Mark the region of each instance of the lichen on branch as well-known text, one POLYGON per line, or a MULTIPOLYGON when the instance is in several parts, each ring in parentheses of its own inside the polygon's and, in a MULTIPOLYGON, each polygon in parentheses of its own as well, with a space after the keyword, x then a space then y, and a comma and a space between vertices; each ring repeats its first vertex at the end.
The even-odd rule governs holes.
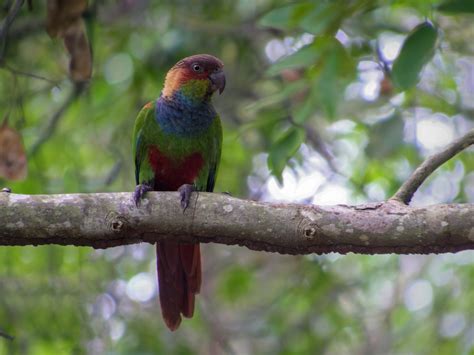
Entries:
POLYGON ((412 208, 396 201, 354 206, 343 205, 319 206, 296 204, 271 204, 239 199, 222 194, 202 193, 193 193, 191 206, 183 213, 179 204, 178 194, 174 192, 149 192, 139 208, 135 207, 130 193, 70 194, 60 195, 22 195, 3 192, 0 196, 0 245, 38 245, 51 244, 85 246, 104 248, 142 242, 154 243, 161 240, 172 239, 191 242, 211 242, 232 245, 240 245, 255 250, 294 254, 325 253, 329 252, 374 254, 379 253, 440 253, 474 249, 474 204, 442 204, 419 208, 412 208))

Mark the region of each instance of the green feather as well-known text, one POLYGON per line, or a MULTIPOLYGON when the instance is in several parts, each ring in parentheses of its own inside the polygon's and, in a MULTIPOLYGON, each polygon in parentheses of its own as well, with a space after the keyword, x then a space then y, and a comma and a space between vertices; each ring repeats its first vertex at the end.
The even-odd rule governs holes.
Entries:
POLYGON ((208 129, 194 136, 186 137, 164 132, 158 124, 155 117, 155 112, 156 102, 146 104, 138 115, 135 123, 133 135, 133 153, 135 157, 135 175, 137 184, 150 181, 154 178, 154 172, 148 160, 148 156, 147 151, 150 146, 154 146, 167 157, 178 163, 194 153, 200 153, 204 160, 204 164, 199 172, 195 182, 196 189, 202 191, 213 191, 215 180, 218 170, 221 152, 222 142, 222 130, 220 118, 217 115, 213 120, 208 129))

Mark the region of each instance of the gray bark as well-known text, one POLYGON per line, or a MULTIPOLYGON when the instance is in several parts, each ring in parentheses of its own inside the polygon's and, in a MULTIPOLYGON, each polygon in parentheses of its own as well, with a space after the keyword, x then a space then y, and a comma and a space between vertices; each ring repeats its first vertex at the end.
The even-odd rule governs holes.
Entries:
POLYGON ((341 205, 321 206, 290 204, 268 204, 234 198, 223 194, 194 193, 190 206, 183 214, 178 201, 178 194, 174 192, 149 192, 139 208, 135 207, 129 193, 68 194, 62 195, 23 195, 0 192, 0 245, 38 245, 51 244, 85 246, 100 248, 143 242, 153 243, 168 239, 197 242, 210 242, 245 246, 251 249, 289 254, 302 254, 335 252, 344 253, 351 252, 368 254, 383 253, 440 253, 474 249, 474 204, 442 204, 419 208, 410 207, 393 200, 387 202, 354 206, 341 205))
POLYGON ((439 152, 427 158, 412 174, 403 184, 392 198, 408 205, 417 190, 430 175, 440 166, 467 148, 474 144, 474 129, 471 130, 463 136, 455 140, 439 152))

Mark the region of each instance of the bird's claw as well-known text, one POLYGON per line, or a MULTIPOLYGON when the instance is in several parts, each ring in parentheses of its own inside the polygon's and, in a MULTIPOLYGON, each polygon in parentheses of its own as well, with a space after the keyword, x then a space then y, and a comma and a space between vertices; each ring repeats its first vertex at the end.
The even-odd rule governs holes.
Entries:
POLYGON ((11 193, 12 191, 9 187, 5 187, 0 190, 2 192, 8 193, 11 193))
POLYGON ((144 183, 136 186, 136 187, 133 194, 133 200, 135 204, 136 207, 138 207, 140 202, 143 197, 145 193, 152 190, 152 187, 148 184, 144 183))
POLYGON ((192 192, 196 190, 195 189, 194 185, 188 184, 184 184, 178 188, 178 191, 180 195, 180 203, 184 213, 189 204, 192 192))

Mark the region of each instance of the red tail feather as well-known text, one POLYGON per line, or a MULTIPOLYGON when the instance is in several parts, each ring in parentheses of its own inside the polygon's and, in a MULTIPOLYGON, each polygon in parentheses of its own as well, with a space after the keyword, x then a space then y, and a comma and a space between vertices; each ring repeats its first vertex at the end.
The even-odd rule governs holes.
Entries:
POLYGON ((181 322, 181 314, 186 317, 192 317, 194 312, 194 306, 195 294, 199 293, 201 282, 201 271, 200 248, 199 244, 195 244, 171 242, 162 242, 157 244, 157 262, 160 300, 162 314, 166 324, 170 330, 176 330, 179 326, 181 322))

